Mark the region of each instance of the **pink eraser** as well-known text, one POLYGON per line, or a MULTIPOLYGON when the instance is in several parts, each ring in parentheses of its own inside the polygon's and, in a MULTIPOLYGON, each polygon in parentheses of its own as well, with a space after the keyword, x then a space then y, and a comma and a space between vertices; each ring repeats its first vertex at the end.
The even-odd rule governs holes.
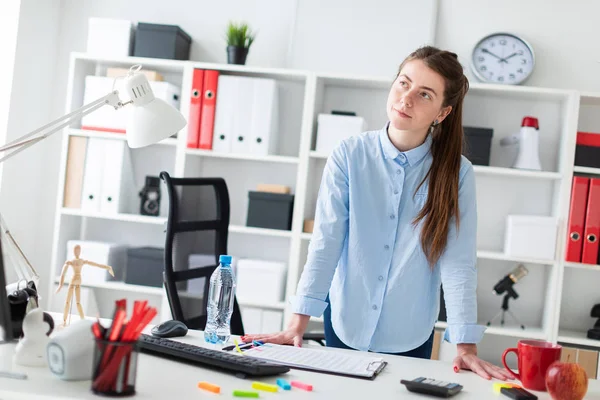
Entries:
POLYGON ((313 390, 313 386, 309 384, 304 383, 297 381, 291 381, 291 386, 306 390, 307 391, 311 391, 313 390))

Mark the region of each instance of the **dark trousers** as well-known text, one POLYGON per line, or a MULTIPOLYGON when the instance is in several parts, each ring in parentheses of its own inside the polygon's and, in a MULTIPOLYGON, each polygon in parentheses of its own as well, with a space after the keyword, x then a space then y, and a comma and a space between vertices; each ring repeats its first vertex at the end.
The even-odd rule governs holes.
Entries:
MULTIPOLYGON (((331 308, 329 304, 325 309, 323 318, 324 320, 324 329, 326 344, 329 347, 355 350, 342 342, 334 331, 331 321, 331 308)), ((434 334, 433 330, 430 336, 425 343, 414 349, 405 352, 397 353, 391 353, 389 354, 417 358, 430 359, 432 351, 434 334)), ((329 303, 329 299, 327 296, 326 302, 329 303)))

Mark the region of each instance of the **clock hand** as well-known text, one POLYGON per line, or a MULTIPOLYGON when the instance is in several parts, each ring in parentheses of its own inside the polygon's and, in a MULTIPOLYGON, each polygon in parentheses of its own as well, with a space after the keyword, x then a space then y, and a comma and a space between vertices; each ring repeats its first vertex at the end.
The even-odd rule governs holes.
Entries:
POLYGON ((484 48, 481 50, 483 53, 487 53, 501 60, 502 60, 502 58, 493 53, 492 52, 485 48, 484 48))
POLYGON ((508 63, 508 59, 513 57, 519 53, 516 52, 512 54, 507 57, 503 58, 500 59, 499 62, 504 62, 508 63))

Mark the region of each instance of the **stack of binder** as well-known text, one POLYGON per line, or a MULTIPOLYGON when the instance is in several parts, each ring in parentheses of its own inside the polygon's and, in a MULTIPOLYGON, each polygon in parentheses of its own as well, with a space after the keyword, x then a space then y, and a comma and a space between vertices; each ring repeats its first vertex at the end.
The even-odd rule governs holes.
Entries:
POLYGON ((97 138, 71 137, 70 141, 64 192, 64 207, 80 209, 87 212, 114 213, 131 212, 130 206, 135 193, 135 184, 130 150, 126 145, 125 141, 97 138))
POLYGON ((193 77, 188 132, 187 147, 215 151, 213 152, 261 155, 275 154, 277 146, 277 136, 275 132, 278 122, 278 95, 276 81, 272 79, 227 75, 223 75, 216 71, 195 69, 193 77))
POLYGON ((598 237, 600 233, 600 178, 592 178, 580 176, 575 176, 573 179, 569 217, 568 224, 568 235, 567 242, 566 261, 573 262, 579 262, 589 264, 599 264, 598 256, 599 254, 598 237))

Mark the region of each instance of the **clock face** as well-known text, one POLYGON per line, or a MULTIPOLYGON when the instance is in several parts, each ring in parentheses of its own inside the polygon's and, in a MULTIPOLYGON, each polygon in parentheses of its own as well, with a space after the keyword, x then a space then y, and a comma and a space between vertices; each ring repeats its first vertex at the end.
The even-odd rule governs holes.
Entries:
POLYGON ((533 71, 535 60, 534 54, 532 48, 523 40, 511 34, 499 33, 484 37, 473 49, 471 66, 475 75, 484 82, 502 84, 511 84, 515 85, 523 82, 530 76, 533 71))

